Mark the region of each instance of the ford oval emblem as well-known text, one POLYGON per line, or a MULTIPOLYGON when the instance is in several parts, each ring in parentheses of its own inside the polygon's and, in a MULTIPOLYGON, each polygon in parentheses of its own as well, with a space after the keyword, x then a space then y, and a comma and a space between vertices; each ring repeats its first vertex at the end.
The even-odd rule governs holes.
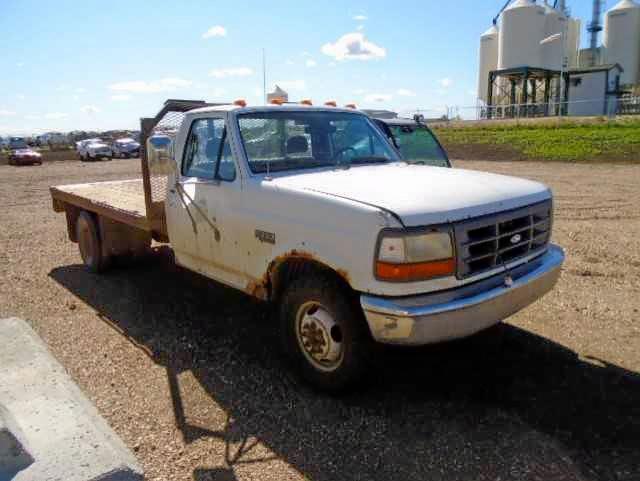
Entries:
POLYGON ((511 244, 515 244, 519 243, 522 239, 522 235, 520 234, 514 234, 510 239, 511 244))

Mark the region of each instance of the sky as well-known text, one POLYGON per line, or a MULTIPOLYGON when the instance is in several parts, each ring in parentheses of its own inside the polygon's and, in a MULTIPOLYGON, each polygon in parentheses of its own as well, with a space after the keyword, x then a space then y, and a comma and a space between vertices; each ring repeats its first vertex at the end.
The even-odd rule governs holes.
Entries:
MULTIPOLYGON (((37 133, 47 131, 139 129, 139 117, 153 116, 168 97, 223 102, 241 98, 254 105, 263 103, 262 51, 266 52, 266 75, 268 91, 276 84, 288 91, 291 99, 311 98, 316 104, 335 99, 340 104, 355 102, 360 108, 382 108, 400 111, 423 109, 427 116, 442 115, 447 106, 474 106, 476 99, 479 37, 488 27, 505 0, 412 1, 296 1, 138 0, 0 0, 0 38, 2 73, 0 80, 0 135, 37 133)), ((584 28, 591 12, 590 0, 567 0, 573 15, 583 19, 583 43, 587 41, 584 28)))

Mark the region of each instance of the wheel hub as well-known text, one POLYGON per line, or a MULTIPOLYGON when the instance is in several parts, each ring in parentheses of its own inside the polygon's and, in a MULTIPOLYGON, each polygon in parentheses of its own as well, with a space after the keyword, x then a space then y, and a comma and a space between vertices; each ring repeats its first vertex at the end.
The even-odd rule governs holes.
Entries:
POLYGON ((331 314, 320 306, 312 304, 303 308, 299 319, 297 332, 298 336, 298 340, 307 358, 311 361, 314 366, 323 370, 332 370, 338 367, 342 360, 343 352, 343 346, 340 326, 336 323, 331 314))

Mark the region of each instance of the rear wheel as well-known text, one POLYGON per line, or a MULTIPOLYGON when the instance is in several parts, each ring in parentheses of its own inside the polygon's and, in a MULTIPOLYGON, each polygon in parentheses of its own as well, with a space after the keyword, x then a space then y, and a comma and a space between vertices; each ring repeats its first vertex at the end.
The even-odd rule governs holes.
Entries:
POLYGON ((310 274, 309 276, 295 280, 286 288, 281 301, 280 324, 280 333, 284 350, 298 372, 303 378, 317 388, 333 391, 344 389, 356 383, 362 376, 366 368, 371 342, 361 310, 348 287, 328 274, 310 274))
POLYGON ((76 235, 81 256, 84 264, 91 272, 98 273, 104 271, 108 266, 108 257, 105 257, 102 252, 102 245, 98 225, 95 217, 83 210, 78 217, 76 225, 76 235))

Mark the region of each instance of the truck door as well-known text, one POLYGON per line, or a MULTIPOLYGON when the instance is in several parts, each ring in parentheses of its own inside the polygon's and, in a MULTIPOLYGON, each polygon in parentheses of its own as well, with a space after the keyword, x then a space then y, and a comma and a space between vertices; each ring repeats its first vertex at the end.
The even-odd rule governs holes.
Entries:
POLYGON ((230 146, 224 116, 193 119, 186 138, 181 159, 177 159, 180 171, 176 173, 176 186, 169 186, 166 206, 168 231, 175 253, 177 263, 212 278, 241 289, 249 282, 243 272, 236 229, 231 208, 241 195, 241 184, 230 146))

